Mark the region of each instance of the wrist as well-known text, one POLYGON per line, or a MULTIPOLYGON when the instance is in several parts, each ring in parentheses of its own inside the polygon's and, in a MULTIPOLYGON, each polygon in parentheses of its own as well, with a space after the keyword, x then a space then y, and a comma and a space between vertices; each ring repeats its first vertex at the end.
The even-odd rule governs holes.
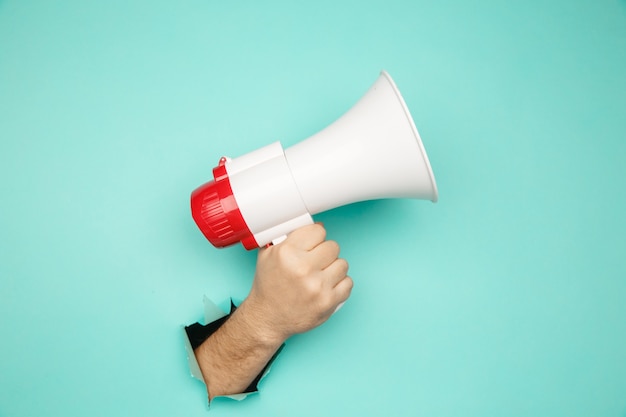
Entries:
POLYGON ((271 312, 266 312, 267 308, 263 308, 262 303, 257 302, 254 298, 250 296, 243 301, 234 314, 237 318, 241 325, 246 327, 248 334, 253 335, 259 343, 271 349, 275 349, 281 346, 289 336, 281 331, 281 329, 276 327, 269 318, 271 317, 271 312))

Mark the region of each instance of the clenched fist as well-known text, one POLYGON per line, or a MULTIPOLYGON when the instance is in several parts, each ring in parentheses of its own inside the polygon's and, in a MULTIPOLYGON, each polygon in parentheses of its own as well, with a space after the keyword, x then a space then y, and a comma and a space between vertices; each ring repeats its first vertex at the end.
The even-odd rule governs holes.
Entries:
POLYGON ((348 264, 344 259, 339 258, 339 246, 335 241, 325 240, 326 230, 319 224, 303 227, 291 233, 281 244, 263 249, 259 252, 255 278, 252 289, 246 301, 250 310, 254 312, 260 329, 269 337, 283 341, 294 334, 305 332, 325 322, 336 309, 338 305, 344 302, 350 294, 353 284, 352 280, 347 276, 348 264))

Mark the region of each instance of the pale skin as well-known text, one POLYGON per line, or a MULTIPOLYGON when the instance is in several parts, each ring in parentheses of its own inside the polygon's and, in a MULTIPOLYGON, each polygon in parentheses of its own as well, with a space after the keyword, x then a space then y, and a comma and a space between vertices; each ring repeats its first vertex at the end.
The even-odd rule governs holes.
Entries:
POLYGON ((208 390, 209 401, 215 397, 243 392, 263 369, 284 342, 291 336, 308 331, 324 323, 349 296, 354 282, 347 275, 348 263, 339 256, 339 245, 331 240, 326 240, 326 231, 322 225, 315 224, 295 230, 280 244, 259 250, 255 275, 250 293, 228 320, 200 346, 194 351, 208 390))

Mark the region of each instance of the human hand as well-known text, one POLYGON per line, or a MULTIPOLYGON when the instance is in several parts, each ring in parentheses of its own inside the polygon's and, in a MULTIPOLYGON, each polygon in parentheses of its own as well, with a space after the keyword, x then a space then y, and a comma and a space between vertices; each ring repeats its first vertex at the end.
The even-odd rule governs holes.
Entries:
POLYGON ((248 311, 247 317, 253 320, 257 331, 272 342, 283 341, 294 334, 305 332, 314 328, 325 322, 339 306, 349 297, 353 284, 352 279, 347 276, 348 264, 345 260, 339 257, 339 246, 335 241, 326 240, 326 231, 321 224, 314 224, 295 230, 282 243, 259 250, 256 272, 253 285, 249 295, 239 308, 248 311))

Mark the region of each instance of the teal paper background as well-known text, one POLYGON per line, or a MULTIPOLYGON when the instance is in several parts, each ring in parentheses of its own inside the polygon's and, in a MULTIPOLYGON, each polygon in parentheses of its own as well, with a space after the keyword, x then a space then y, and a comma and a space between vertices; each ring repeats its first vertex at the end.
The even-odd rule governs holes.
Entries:
POLYGON ((319 215, 350 264, 356 287, 344 308, 320 328, 290 340, 258 394, 242 402, 218 399, 210 411, 214 416, 626 416, 626 1, 617 1, 332 1, 63 1, 0 1, 0 416, 205 416, 207 411, 203 385, 189 376, 179 326, 201 319, 203 293, 217 301, 245 298, 251 283, 256 257, 239 246, 218 251, 205 241, 191 220, 188 205, 190 191, 211 177, 211 170, 221 155, 238 156, 279 139, 287 147, 322 129, 353 105, 385 68, 393 76, 415 118, 438 181, 440 202, 388 200, 356 204, 319 215))

